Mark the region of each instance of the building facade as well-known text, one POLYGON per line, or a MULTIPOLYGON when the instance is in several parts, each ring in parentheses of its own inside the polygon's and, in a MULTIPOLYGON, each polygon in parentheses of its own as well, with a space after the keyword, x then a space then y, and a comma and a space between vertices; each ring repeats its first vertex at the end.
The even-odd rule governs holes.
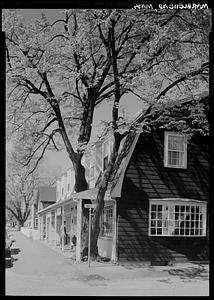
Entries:
MULTIPOLYGON (((166 264, 171 262, 200 261, 209 259, 208 247, 209 233, 208 219, 209 185, 209 148, 208 137, 199 133, 193 134, 190 139, 182 132, 173 128, 166 128, 159 123, 148 132, 129 133, 122 141, 119 152, 105 197, 105 203, 100 222, 100 232, 98 240, 98 247, 99 255, 109 259, 113 262, 121 263, 129 261, 135 261, 148 262, 152 264, 166 264)), ((113 137, 110 134, 96 143, 85 156, 85 166, 89 189, 75 194, 72 189, 74 185, 74 175, 63 175, 57 184, 57 203, 37 212, 41 223, 47 222, 47 216, 54 229, 46 238, 48 242, 55 244, 59 243, 59 237, 57 233, 62 223, 66 220, 67 231, 71 237, 75 235, 77 239, 76 252, 76 260, 81 261, 81 242, 83 203, 92 203, 96 200, 98 189, 96 184, 101 172, 105 170, 113 145, 113 137)), ((178 119, 183 117, 179 108, 178 119)))

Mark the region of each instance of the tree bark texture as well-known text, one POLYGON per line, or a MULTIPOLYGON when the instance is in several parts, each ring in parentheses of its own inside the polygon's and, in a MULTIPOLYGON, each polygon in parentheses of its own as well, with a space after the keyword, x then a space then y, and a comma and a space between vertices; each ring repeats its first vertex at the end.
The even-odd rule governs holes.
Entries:
POLYGON ((98 192, 96 200, 97 205, 92 219, 91 240, 91 255, 92 259, 96 259, 98 256, 98 248, 97 243, 99 235, 100 229, 100 220, 104 207, 104 200, 106 191, 108 187, 110 177, 112 173, 116 159, 118 155, 118 151, 120 144, 121 139, 121 135, 117 132, 113 135, 115 136, 115 140, 114 145, 107 168, 103 174, 100 182, 98 185, 98 192))

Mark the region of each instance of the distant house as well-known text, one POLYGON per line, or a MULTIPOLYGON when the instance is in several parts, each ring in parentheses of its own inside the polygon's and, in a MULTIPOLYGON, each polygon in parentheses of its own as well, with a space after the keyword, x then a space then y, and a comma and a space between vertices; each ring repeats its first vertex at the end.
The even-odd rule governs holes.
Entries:
POLYGON ((28 219, 27 226, 29 228, 22 228, 22 232, 29 237, 36 240, 39 239, 39 233, 38 226, 39 226, 37 213, 38 211, 47 207, 56 202, 56 188, 54 187, 40 186, 34 191, 34 194, 33 201, 30 208, 30 214, 28 219))
POLYGON ((40 206, 37 212, 39 227, 39 237, 41 240, 45 240, 49 243, 59 247, 60 243, 60 228, 62 224, 66 221, 66 226, 68 237, 68 243, 70 244, 72 237, 77 235, 77 230, 76 226, 77 222, 77 204, 72 197, 74 189, 74 170, 69 169, 61 175, 57 180, 56 184, 56 188, 53 192, 55 201, 48 205, 43 202, 43 206, 40 206))
MULTIPOLYGON (((115 164, 114 169, 105 197, 104 210, 100 222, 100 234, 98 240, 98 249, 101 256, 110 258, 114 262, 122 263, 129 261, 135 261, 148 262, 152 264, 165 264, 171 262, 183 262, 191 260, 196 261, 208 260, 208 238, 209 232, 208 228, 209 172, 209 146, 207 137, 199 133, 194 134, 190 140, 182 133, 172 126, 168 128, 164 126, 164 119, 153 126, 150 132, 143 131, 136 133, 132 132, 122 140, 119 155, 115 164)), ((86 172, 90 189, 79 193, 73 193, 66 198, 42 210, 38 213, 42 222, 43 216, 52 210, 53 214, 52 222, 55 223, 55 232, 57 227, 56 215, 57 210, 68 223, 73 226, 75 216, 75 233, 77 237, 76 260, 80 261, 82 221, 82 206, 85 202, 90 203, 96 199, 98 189, 96 184, 100 171, 104 170, 109 159, 112 143, 112 137, 108 135, 105 139, 98 141, 85 158, 86 172), (76 213, 71 218, 71 211, 76 213)), ((174 114, 178 121, 187 116, 192 99, 185 99, 173 105, 168 112, 168 117, 174 114)), ((142 114, 138 120, 142 120, 148 115, 142 114)), ((151 118, 160 112, 155 112, 151 118)))

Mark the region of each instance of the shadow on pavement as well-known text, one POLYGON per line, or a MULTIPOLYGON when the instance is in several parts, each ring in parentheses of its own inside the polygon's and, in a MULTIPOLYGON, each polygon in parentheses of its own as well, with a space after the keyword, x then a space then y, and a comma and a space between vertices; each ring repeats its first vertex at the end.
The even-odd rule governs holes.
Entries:
POLYGON ((200 266, 195 266, 187 268, 179 269, 173 269, 168 271, 170 275, 173 275, 178 276, 182 279, 201 279, 208 280, 209 278, 209 274, 208 270, 206 270, 204 266, 198 265, 200 266))

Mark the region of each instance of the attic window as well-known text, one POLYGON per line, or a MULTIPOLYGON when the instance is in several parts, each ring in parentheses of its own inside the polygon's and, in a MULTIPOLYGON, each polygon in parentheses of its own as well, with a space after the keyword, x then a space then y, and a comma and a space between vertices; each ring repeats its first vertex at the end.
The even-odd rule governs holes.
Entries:
POLYGON ((182 135, 177 133, 165 132, 164 147, 164 167, 179 168, 187 168, 187 145, 185 136, 182 135))
POLYGON ((176 199, 170 200, 150 200, 149 225, 149 236, 184 236, 186 237, 191 236, 206 236, 206 203, 198 201, 180 201, 176 199))

